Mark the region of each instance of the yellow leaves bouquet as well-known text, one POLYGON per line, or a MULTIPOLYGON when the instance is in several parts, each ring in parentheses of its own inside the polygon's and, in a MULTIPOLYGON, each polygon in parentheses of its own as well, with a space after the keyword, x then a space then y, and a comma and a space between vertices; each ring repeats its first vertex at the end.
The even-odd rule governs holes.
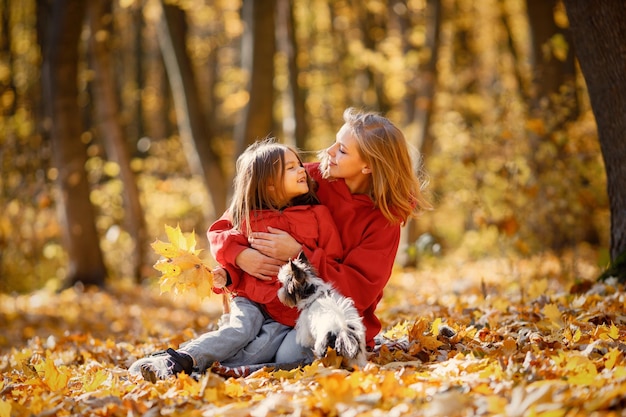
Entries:
POLYGON ((157 239, 151 246, 155 252, 163 257, 154 264, 154 268, 162 273, 159 282, 161 292, 171 292, 177 295, 191 290, 201 297, 210 295, 213 284, 213 275, 210 268, 198 257, 203 249, 196 249, 195 231, 185 236, 178 225, 176 228, 166 225, 165 229, 169 242, 164 242, 157 239))

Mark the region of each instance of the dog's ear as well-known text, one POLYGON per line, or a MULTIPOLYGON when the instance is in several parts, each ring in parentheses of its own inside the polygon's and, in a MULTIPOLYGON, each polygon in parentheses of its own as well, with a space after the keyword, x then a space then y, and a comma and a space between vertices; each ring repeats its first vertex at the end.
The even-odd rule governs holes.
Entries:
POLYGON ((289 268, 293 276, 295 276, 297 273, 299 269, 298 265, 291 259, 289 259, 289 268))
POLYGON ((305 254, 303 250, 302 249, 298 255, 297 259, 302 262, 307 264, 309 263, 308 259, 305 254))

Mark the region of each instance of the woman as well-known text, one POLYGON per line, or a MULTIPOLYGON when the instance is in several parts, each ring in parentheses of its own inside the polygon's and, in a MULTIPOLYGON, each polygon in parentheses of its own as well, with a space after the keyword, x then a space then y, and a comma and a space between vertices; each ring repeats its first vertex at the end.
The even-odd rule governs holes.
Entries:
MULTIPOLYGON (((336 135, 336 142, 320 154, 320 163, 305 164, 309 175, 318 183, 317 194, 320 202, 328 207, 339 231, 344 249, 343 260, 338 263, 323 257, 314 265, 324 279, 332 283, 343 294, 353 299, 366 327, 366 341, 369 348, 374 348, 374 338, 382 328, 374 312, 391 274, 400 239, 400 228, 410 218, 431 207, 423 193, 423 186, 416 174, 404 135, 390 120, 375 113, 363 112, 348 107, 343 113, 344 123, 336 135)), ((226 218, 214 224, 207 233, 213 254, 220 263, 236 266, 256 278, 264 280, 276 275, 281 265, 298 254, 302 249, 301 245, 287 233, 281 230, 269 228, 269 233, 251 233, 248 246, 226 237, 232 228, 226 218)), ((295 331, 275 337, 261 330, 258 345, 276 352, 275 360, 279 363, 300 362, 310 358, 310 352, 304 351, 295 341, 295 331)), ((247 352, 256 352, 254 340, 248 348, 223 364, 230 366, 248 365, 253 364, 247 352)))

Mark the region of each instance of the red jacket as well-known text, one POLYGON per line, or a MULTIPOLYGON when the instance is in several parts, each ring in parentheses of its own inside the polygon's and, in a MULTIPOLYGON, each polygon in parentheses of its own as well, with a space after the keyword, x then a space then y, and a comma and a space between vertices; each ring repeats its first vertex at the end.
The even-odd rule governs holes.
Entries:
MULTIPOLYGON (((381 331, 381 324, 375 314, 376 307, 382 297, 384 288, 390 278, 400 239, 400 225, 390 223, 367 195, 351 194, 343 179, 331 181, 323 179, 319 170, 319 163, 306 164, 307 170, 319 185, 317 194, 322 204, 329 208, 340 236, 343 247, 343 261, 339 263, 333 260, 334 256, 324 256, 318 253, 324 249, 317 248, 316 257, 309 257, 309 251, 304 252, 320 273, 321 277, 334 284, 341 293, 352 298, 363 319, 367 330, 366 339, 368 346, 374 346, 374 337, 381 331)), ((225 261, 231 265, 235 265, 234 259, 245 247, 226 244, 227 233, 219 233, 219 229, 212 229, 208 234, 212 252, 219 262, 225 261)), ((226 225, 222 225, 222 231, 231 228, 226 225)))
MULTIPOLYGON (((302 205, 287 208, 282 211, 265 210, 259 211, 252 219, 251 229, 255 232, 267 232, 267 226, 280 229, 287 232, 302 245, 306 256, 315 265, 326 265, 325 257, 329 257, 329 264, 335 263, 342 257, 342 247, 339 235, 328 209, 322 205, 302 205)), ((232 292, 261 304, 273 319, 283 324, 293 327, 298 316, 297 308, 290 308, 281 303, 277 296, 277 292, 281 285, 275 276, 271 281, 260 280, 244 272, 235 266, 235 258, 244 249, 249 247, 247 237, 244 233, 234 230, 228 216, 225 215, 210 227, 207 233, 210 243, 211 250, 217 261, 229 272, 232 284, 227 288, 232 292)))

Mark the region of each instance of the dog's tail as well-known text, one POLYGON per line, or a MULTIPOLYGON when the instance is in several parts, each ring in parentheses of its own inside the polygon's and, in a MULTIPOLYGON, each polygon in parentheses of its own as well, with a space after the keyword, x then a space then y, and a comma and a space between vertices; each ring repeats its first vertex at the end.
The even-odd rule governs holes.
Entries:
POLYGON ((334 348, 337 353, 341 356, 352 359, 357 357, 361 353, 362 347, 359 340, 360 340, 356 331, 349 326, 347 329, 342 329, 335 337, 334 344, 334 348))

